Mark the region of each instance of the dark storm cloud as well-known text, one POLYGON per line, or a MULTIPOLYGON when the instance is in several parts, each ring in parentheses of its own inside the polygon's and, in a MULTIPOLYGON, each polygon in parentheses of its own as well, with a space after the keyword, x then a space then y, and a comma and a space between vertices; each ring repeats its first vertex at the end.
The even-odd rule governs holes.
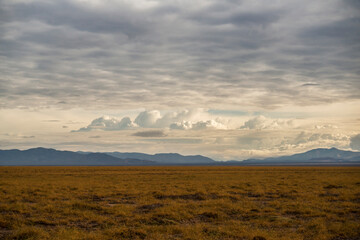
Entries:
POLYGON ((147 2, 138 1, 106 2, 93 5, 82 1, 31 1, 27 2, 5 1, 0 2, 0 90, 0 107, 58 106, 62 108, 80 107, 91 108, 135 108, 139 106, 153 108, 193 106, 212 106, 218 108, 225 105, 234 107, 243 104, 271 109, 287 104, 308 105, 360 98, 358 91, 360 87, 359 76, 360 49, 359 24, 359 4, 355 1, 308 2, 296 1, 277 3, 246 1, 200 1, 179 3, 175 1, 153 2, 151 6, 146 6, 147 2), (317 83, 322 88, 310 87, 309 83, 317 83))

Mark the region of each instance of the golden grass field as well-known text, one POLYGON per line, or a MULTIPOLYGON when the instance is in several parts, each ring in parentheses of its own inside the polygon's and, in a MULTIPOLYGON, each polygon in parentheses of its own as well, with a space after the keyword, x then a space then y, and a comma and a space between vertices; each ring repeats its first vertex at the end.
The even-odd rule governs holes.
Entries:
POLYGON ((360 239, 360 167, 341 167, 0 167, 0 239, 164 239, 242 239, 246 240, 293 239, 310 239, 351 240, 360 239))

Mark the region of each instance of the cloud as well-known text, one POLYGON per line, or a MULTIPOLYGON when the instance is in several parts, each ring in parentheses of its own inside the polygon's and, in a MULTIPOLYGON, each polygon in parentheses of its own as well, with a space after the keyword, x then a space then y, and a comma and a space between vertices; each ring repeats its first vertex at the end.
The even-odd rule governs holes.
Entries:
POLYGON ((303 87, 309 87, 318 86, 321 84, 315 83, 307 83, 300 85, 303 87))
POLYGON ((157 122, 161 117, 160 112, 156 110, 152 110, 154 111, 145 111, 140 113, 136 118, 134 122, 140 126, 141 127, 155 127, 157 122))
POLYGON ((170 129, 185 130, 196 130, 213 129, 227 129, 227 128, 224 124, 219 122, 215 120, 208 120, 206 121, 200 121, 194 122, 186 121, 178 122, 170 124, 170 129))
POLYGON ((337 129, 338 127, 338 126, 330 124, 318 124, 320 125, 315 125, 314 128, 317 129, 337 129))
MULTIPOLYGON (((31 1, 20 1, 2 0, 1 4, 0 47, 1 64, 0 69, 0 108, 43 107, 109 109, 118 109, 120 103, 128 109, 143 107, 147 109, 166 109, 207 107, 235 109, 245 104, 250 108, 261 108, 269 110, 289 105, 305 106, 359 99, 359 78, 358 63, 360 58, 358 4, 354 0, 325 2, 313 1, 306 4, 299 0, 287 2, 279 1, 274 3, 264 0, 256 2, 250 0, 240 1, 184 1, 79 1, 75 0, 31 1)), ((152 124, 138 120, 142 124, 152 124)))
POLYGON ((245 124, 241 126, 240 129, 259 129, 257 130, 264 129, 275 129, 291 127, 293 126, 293 120, 284 120, 278 119, 272 120, 274 119, 268 119, 265 117, 261 115, 250 119, 244 123, 245 124))
POLYGON ((193 110, 174 111, 168 112, 163 115, 157 110, 153 110, 140 112, 137 116, 133 122, 129 117, 125 117, 120 120, 114 117, 104 116, 96 119, 91 122, 91 124, 78 130, 72 132, 85 132, 95 130, 115 131, 131 129, 142 128, 167 128, 181 130, 192 130, 210 129, 227 129, 225 123, 218 119, 202 120, 196 120, 197 118, 206 116, 206 111, 203 109, 191 109, 193 110))
MULTIPOLYGON (((157 138, 153 139, 146 139, 147 142, 158 142, 166 144, 173 144, 182 145, 197 145, 202 143, 203 142, 202 139, 194 138, 162 138, 156 139, 157 138)), ((164 150, 167 151, 169 150, 164 150)))
POLYGON ((22 138, 34 138, 36 137, 32 135, 30 136, 22 136, 22 138))
POLYGON ((349 137, 347 135, 339 133, 317 133, 301 131, 298 135, 291 139, 288 139, 285 144, 289 144, 294 146, 297 147, 303 146, 308 146, 313 148, 318 147, 326 147, 341 146, 343 147, 347 145, 349 141, 349 137))
POLYGON ((281 129, 277 130, 267 130, 252 132, 244 132, 242 135, 235 138, 238 150, 257 150, 266 151, 273 154, 277 152, 284 154, 286 152, 292 154, 316 148, 323 148, 336 147, 341 149, 348 148, 349 144, 349 138, 346 134, 338 133, 328 133, 309 131, 302 131, 297 129, 294 131, 289 131, 285 129, 281 129))
POLYGON ((89 138, 101 138, 101 136, 97 135, 93 136, 89 136, 89 138))
POLYGON ((131 121, 129 117, 125 117, 120 120, 116 118, 111 117, 107 116, 103 116, 92 121, 91 124, 86 127, 81 128, 78 130, 71 131, 74 132, 86 132, 94 130, 115 131, 121 130, 132 129, 136 127, 136 125, 131 121))
POLYGON ((43 120, 43 122, 59 122, 61 121, 57 120, 53 119, 55 120, 43 120))
MULTIPOLYGON (((196 123, 199 128, 202 123, 195 120, 202 115, 207 115, 204 109, 199 108, 197 109, 186 110, 178 111, 172 111, 168 112, 163 115, 157 110, 145 111, 141 112, 136 118, 134 122, 140 127, 151 128, 165 128, 170 127, 174 125, 184 125, 184 127, 177 129, 190 129, 196 125, 196 123)), ((208 125, 209 125, 211 121, 209 122, 208 125)))
POLYGON ((170 129, 183 130, 188 130, 192 128, 192 123, 188 121, 182 121, 184 122, 173 123, 169 125, 170 129))
POLYGON ((163 131, 159 130, 152 130, 150 131, 140 131, 133 134, 133 136, 146 137, 165 137, 166 135, 163 131))
POLYGON ((13 138, 27 139, 31 139, 36 137, 33 135, 26 135, 20 134, 8 133, 3 135, 5 135, 5 136, 13 138))
POLYGON ((359 134, 352 136, 350 139, 350 147, 354 150, 360 150, 360 134, 359 134))

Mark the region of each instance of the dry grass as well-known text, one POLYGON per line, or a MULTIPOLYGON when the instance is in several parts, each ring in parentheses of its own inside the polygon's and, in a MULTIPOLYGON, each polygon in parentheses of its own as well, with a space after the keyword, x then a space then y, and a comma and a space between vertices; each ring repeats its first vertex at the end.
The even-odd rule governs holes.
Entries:
POLYGON ((312 239, 351 240, 360 239, 360 168, 304 167, 0 167, 0 239, 232 239, 256 240, 282 239, 312 239))

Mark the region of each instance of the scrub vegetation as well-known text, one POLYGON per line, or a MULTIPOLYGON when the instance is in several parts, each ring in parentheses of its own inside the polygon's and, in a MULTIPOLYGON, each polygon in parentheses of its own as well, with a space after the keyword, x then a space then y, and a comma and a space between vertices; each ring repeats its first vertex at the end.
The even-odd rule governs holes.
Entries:
POLYGON ((232 239, 255 240, 283 239, 350 240, 360 239, 360 167, 341 167, 0 167, 0 239, 194 239, 232 239))

